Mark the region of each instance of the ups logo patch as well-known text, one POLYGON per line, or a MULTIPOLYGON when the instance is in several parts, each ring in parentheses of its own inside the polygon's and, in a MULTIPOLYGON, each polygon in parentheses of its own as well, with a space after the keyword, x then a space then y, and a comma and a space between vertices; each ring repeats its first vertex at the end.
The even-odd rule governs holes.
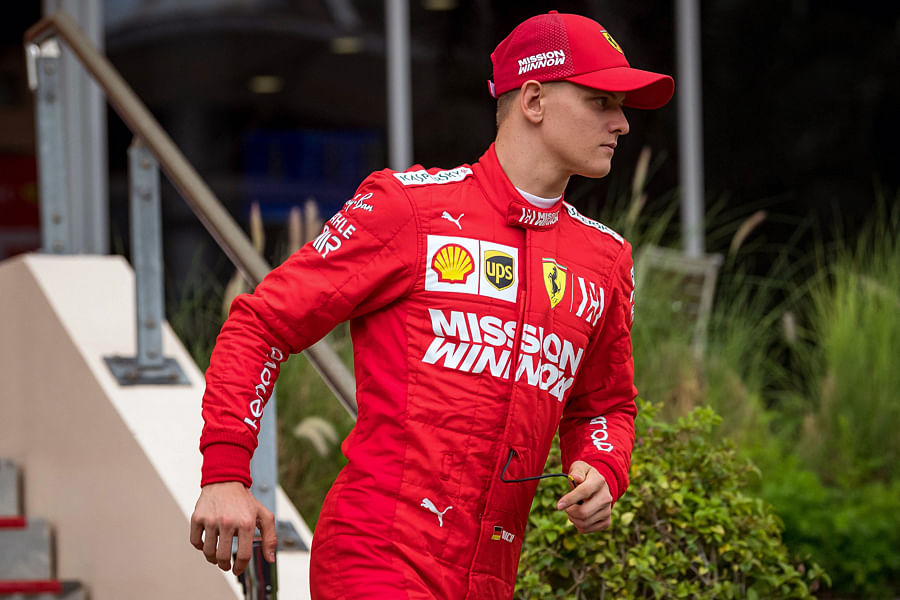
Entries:
POLYGON ((484 252, 484 275, 489 284, 498 290, 503 290, 508 288, 515 282, 515 267, 514 260, 512 256, 501 251, 495 250, 489 250, 484 252))

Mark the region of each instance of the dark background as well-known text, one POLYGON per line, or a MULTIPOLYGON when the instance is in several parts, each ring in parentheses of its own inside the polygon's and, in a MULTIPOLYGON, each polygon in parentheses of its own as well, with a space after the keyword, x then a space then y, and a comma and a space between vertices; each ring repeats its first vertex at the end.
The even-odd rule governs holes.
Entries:
MULTIPOLYGON (((337 23, 323 2, 259 1, 257 9, 184 14, 121 21, 107 28, 107 55, 238 219, 246 222, 250 200, 261 200, 269 228, 276 233, 287 206, 314 195, 328 214, 368 171, 385 166, 387 155, 383 2, 354 0, 359 22, 350 28, 337 23), (247 81, 256 74, 278 75, 284 87, 275 94, 255 94, 248 89, 247 81), (348 34, 361 41, 361 53, 334 54, 331 40, 348 34), (311 163, 309 148, 291 153, 291 144, 312 140, 326 149, 311 163)), ((832 236, 835 226, 851 237, 880 195, 893 202, 900 179, 900 116, 900 5, 892 2, 841 2, 826 0, 712 0, 701 2, 704 141, 707 204, 740 216, 765 207, 771 218, 754 234, 776 244, 803 221, 819 223, 817 236, 832 236)), ((491 50, 520 20, 551 9, 584 14, 604 23, 624 49, 632 66, 674 74, 677 88, 673 3, 658 1, 511 1, 457 0, 449 10, 427 10, 433 2, 410 0, 413 64, 414 160, 427 166, 451 167, 476 160, 494 137, 494 103, 487 93, 491 50)), ((654 157, 649 194, 673 202, 678 185, 677 98, 660 111, 628 111, 632 132, 620 142, 611 177, 599 182, 573 181, 569 197, 588 198, 588 213, 608 204, 628 186, 640 148, 650 146, 654 157)), ((21 47, 22 32, 40 17, 40 4, 35 0, 4 9, 0 36, 0 154, 33 156, 33 126, 21 47)), ((110 110, 109 153, 113 251, 127 249, 125 152, 131 135, 110 110)), ((169 187, 165 192, 167 260, 175 270, 212 244, 169 187)), ((725 240, 710 236, 710 251, 721 251, 725 240)))

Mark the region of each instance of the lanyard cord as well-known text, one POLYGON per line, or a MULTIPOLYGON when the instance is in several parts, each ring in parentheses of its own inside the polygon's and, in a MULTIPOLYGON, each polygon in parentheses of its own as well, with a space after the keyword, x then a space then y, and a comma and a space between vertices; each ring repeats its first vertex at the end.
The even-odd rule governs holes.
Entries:
POLYGON ((508 459, 500 475, 500 481, 506 483, 516 483, 534 480, 538 480, 555 477, 562 477, 572 480, 569 475, 562 473, 553 473, 521 478, 506 479, 505 474, 510 464, 513 457, 516 453, 514 449, 510 448, 508 459))

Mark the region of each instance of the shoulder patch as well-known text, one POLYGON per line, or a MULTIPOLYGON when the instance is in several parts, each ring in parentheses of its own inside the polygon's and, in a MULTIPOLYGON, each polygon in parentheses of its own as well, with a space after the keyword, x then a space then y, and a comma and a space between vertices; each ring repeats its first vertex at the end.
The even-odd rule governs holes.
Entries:
POLYGON ((461 181, 473 173, 472 169, 468 167, 459 167, 449 170, 441 170, 434 173, 429 173, 424 169, 413 171, 393 173, 394 177, 398 179, 404 186, 417 185, 441 184, 461 181))
POLYGON ((613 230, 601 223, 592 219, 586 217, 580 213, 570 204, 566 202, 563 202, 567 212, 573 218, 579 221, 585 225, 593 228, 612 237, 620 244, 624 244, 624 238, 613 230))

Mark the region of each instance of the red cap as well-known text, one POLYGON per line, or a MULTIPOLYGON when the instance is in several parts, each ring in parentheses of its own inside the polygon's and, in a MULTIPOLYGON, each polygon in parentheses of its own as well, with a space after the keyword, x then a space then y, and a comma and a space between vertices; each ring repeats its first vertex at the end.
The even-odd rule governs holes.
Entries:
POLYGON ((492 54, 494 80, 489 83, 491 94, 495 98, 508 91, 519 88, 525 81, 532 80, 543 82, 564 80, 600 90, 626 93, 625 105, 634 108, 650 109, 662 107, 672 98, 675 83, 670 76, 631 68, 621 48, 603 26, 589 18, 573 14, 562 14, 552 12, 530 18, 519 25, 497 47, 492 54))

